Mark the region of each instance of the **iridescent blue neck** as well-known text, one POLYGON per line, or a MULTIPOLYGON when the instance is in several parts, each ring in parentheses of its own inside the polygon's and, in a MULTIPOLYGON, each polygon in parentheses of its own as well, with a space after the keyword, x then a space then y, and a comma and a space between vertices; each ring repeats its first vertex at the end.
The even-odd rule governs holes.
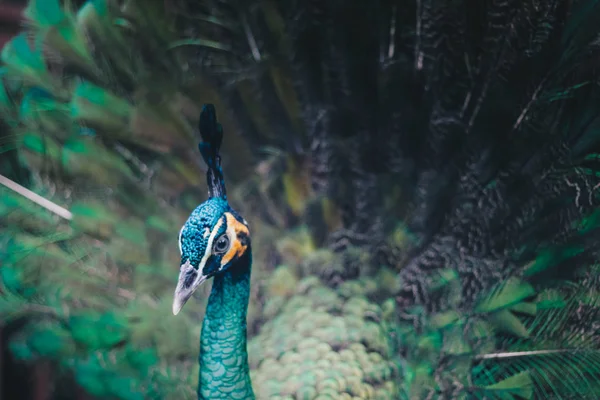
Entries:
POLYGON ((251 260, 251 251, 249 248, 243 257, 223 273, 215 276, 202 328, 200 344, 200 371, 198 391, 198 399, 254 399, 249 373, 249 367, 247 358, 246 337, 247 330, 246 319, 250 290, 251 260))

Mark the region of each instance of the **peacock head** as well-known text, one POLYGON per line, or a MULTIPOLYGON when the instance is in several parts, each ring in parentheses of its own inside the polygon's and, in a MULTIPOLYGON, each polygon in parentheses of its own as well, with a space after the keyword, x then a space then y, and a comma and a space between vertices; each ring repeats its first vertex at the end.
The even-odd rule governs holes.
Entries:
POLYGON ((230 207, 225 199, 214 196, 198 206, 192 213, 181 229, 178 238, 181 255, 181 267, 173 305, 173 312, 176 316, 181 309, 200 285, 208 279, 226 271, 250 250, 250 239, 248 226, 245 220, 235 211, 230 207))

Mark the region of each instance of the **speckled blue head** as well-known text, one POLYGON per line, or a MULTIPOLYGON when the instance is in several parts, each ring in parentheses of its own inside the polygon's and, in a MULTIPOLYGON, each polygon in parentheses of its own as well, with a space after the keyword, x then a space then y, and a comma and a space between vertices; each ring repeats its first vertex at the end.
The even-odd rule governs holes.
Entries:
POLYGON ((206 280, 226 270, 249 250, 250 240, 248 226, 245 220, 231 208, 225 199, 220 197, 213 197, 198 206, 192 213, 181 229, 178 240, 181 254, 181 263, 179 279, 175 294, 172 313, 177 314, 199 286, 206 280))

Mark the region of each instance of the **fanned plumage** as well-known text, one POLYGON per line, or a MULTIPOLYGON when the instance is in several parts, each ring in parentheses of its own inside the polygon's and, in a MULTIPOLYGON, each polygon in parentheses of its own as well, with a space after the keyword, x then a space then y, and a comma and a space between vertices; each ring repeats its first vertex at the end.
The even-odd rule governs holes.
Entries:
MULTIPOLYGON (((69 239, 45 251, 64 265, 64 257, 108 273, 110 265, 88 249, 116 258, 117 281, 137 298, 147 289, 162 304, 162 280, 153 278, 149 288, 129 284, 134 276, 167 274, 164 269, 148 265, 173 261, 154 245, 174 236, 183 216, 202 199, 200 163, 194 147, 194 128, 201 103, 215 103, 227 131, 240 133, 223 144, 223 169, 230 182, 228 197, 253 225, 255 263, 248 321, 250 363, 257 397, 407 398, 590 399, 599 397, 600 363, 598 284, 598 148, 600 3, 594 0, 543 0, 284 1, 97 1, 85 3, 76 13, 54 1, 31 1, 26 13, 29 27, 2 50, 0 109, 8 130, 1 142, 7 148, 18 147, 21 167, 11 162, 11 176, 73 211, 69 239)), ((33 300, 27 294, 42 284, 31 276, 48 276, 46 283, 60 279, 32 262, 19 263, 12 246, 30 250, 66 225, 12 194, 3 202, 2 227, 22 235, 3 246, 13 268, 2 268, 6 304, 49 304, 49 291, 33 300)), ((193 362, 180 347, 157 352, 165 364, 187 368, 193 362)), ((121 302, 110 310, 152 327, 151 317, 128 310, 121 302)), ((62 359, 66 353, 21 344, 16 350, 62 359)), ((81 374, 80 384, 100 397, 105 393, 81 374)), ((98 283, 67 282, 65 288, 95 287, 98 283)), ((67 329, 55 334, 62 339, 74 334, 67 329)), ((168 397, 166 388, 152 398, 168 397)), ((147 378, 159 390, 157 376, 147 378)), ((142 346, 133 338, 127 346, 142 346)))

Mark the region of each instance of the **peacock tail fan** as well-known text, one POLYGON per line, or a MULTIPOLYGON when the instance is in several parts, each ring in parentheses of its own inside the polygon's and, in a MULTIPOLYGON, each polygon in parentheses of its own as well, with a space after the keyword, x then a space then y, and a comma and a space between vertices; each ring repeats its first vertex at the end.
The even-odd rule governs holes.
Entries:
POLYGON ((594 0, 410 1, 201 1, 31 0, 26 8, 24 29, 2 49, 0 72, 0 172, 60 207, 51 211, 8 188, 0 187, 1 266, 0 311, 4 323, 22 326, 9 339, 12 353, 24 361, 50 360, 95 398, 142 399, 195 399, 199 314, 190 306, 171 324, 173 266, 178 266, 177 233, 190 211, 206 197, 202 159, 211 158, 211 149, 197 149, 199 117, 203 103, 214 104, 228 137, 222 144, 222 170, 229 183, 228 200, 248 220, 253 232, 254 262, 248 324, 250 368, 257 398, 468 399, 597 399, 600 379, 598 280, 598 79, 600 4, 594 0))

